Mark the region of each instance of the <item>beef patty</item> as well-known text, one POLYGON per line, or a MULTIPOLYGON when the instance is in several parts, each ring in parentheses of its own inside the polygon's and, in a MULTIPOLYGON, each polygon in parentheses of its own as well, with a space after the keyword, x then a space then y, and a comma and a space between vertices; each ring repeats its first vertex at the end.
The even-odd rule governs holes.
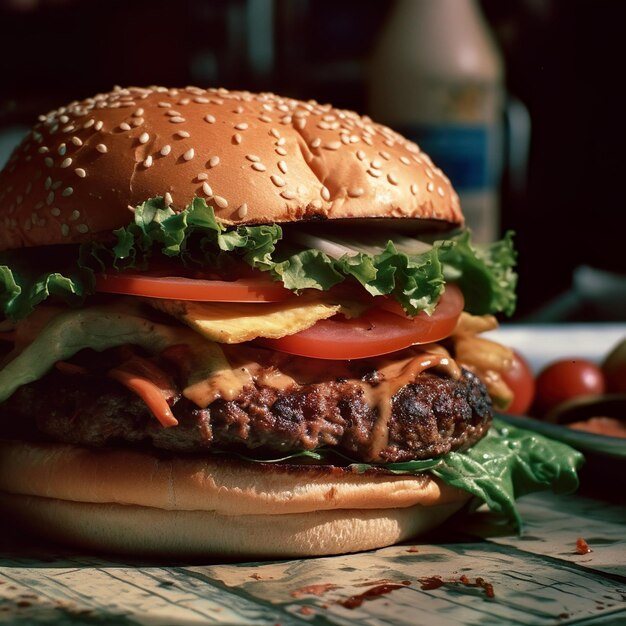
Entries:
POLYGON ((358 380, 342 378, 281 389, 256 382, 247 386, 232 400, 216 399, 204 410, 178 394, 169 401, 179 425, 164 429, 140 398, 115 381, 102 376, 76 375, 52 371, 42 379, 21 388, 0 407, 0 412, 12 414, 8 422, 23 428, 29 423, 47 438, 58 441, 91 446, 120 445, 151 445, 164 450, 192 452, 216 450, 246 451, 252 449, 273 454, 332 447, 354 459, 367 462, 392 462, 435 457, 471 446, 487 432, 491 419, 491 402, 483 384, 475 375, 463 369, 459 378, 447 377, 431 369, 418 374, 396 391, 386 409, 372 403, 370 394, 379 384, 374 371, 365 372, 358 380))

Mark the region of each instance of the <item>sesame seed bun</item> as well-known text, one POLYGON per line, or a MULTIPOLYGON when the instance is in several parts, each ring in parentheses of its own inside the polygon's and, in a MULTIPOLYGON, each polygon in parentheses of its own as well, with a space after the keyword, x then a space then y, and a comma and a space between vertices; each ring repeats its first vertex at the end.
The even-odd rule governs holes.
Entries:
POLYGON ((441 227, 463 224, 458 198, 446 177, 417 146, 391 130, 349 111, 273 95, 215 89, 123 88, 64 106, 43 116, 19 146, 0 176, 0 250, 42 245, 83 242, 131 222, 131 208, 153 196, 162 196, 175 211, 183 210, 195 196, 205 197, 223 224, 286 222, 311 219, 402 218, 437 221, 441 227))
POLYGON ((287 557, 345 553, 381 547, 402 541, 437 526, 467 503, 471 496, 428 475, 401 476, 371 471, 362 475, 332 466, 285 466, 236 463, 225 459, 162 457, 148 452, 117 449, 88 450, 67 444, 30 443, 2 440, 0 444, 0 506, 15 522, 57 540, 94 549, 145 555, 196 556, 209 554, 243 557, 287 557))

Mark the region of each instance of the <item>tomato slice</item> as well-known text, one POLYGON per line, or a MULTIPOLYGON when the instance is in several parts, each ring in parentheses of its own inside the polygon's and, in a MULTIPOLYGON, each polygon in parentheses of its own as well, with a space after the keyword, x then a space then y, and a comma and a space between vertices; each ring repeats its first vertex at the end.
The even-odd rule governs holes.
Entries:
POLYGON ((125 273, 121 274, 99 275, 96 280, 96 291, 110 293, 166 299, 220 302, 277 302, 293 297, 293 293, 284 287, 281 283, 272 281, 268 278, 243 278, 231 281, 199 279, 168 276, 158 276, 134 273, 125 273))
POLYGON ((356 319, 347 319, 339 316, 326 320, 319 321, 309 329, 278 339, 263 339, 256 342, 262 345, 286 353, 314 358, 337 360, 347 360, 372 357, 397 351, 412 345, 437 341, 447 337, 454 329, 464 306, 463 295, 457 286, 448 284, 434 312, 431 316, 423 312, 412 318, 375 307, 356 319))

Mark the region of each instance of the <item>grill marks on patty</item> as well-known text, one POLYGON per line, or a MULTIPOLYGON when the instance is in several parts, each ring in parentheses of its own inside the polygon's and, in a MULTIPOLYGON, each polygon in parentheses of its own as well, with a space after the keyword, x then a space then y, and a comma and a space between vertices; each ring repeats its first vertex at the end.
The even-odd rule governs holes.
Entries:
POLYGON ((472 445, 486 433, 491 419, 491 403, 484 386, 476 376, 463 369, 458 379, 430 370, 419 373, 395 392, 384 425, 384 439, 375 441, 382 419, 380 408, 371 400, 379 384, 376 370, 363 371, 360 363, 359 377, 330 379, 315 383, 296 384, 286 388, 264 385, 262 376, 255 379, 231 400, 217 399, 204 410, 179 395, 172 398, 171 409, 178 422, 176 427, 163 428, 140 398, 116 382, 101 376, 69 374, 54 370, 41 380, 19 389, 0 409, 19 417, 10 422, 23 424, 35 416, 37 430, 53 440, 89 446, 120 445, 152 445, 161 449, 194 453, 218 449, 244 452, 253 449, 275 455, 329 446, 357 460, 372 462, 392 462, 434 457, 472 445))

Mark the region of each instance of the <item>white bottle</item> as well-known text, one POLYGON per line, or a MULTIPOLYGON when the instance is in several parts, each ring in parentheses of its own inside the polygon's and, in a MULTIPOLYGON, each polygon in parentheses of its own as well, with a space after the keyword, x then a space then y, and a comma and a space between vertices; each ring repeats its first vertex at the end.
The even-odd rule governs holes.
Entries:
POLYGON ((499 237, 499 187, 503 150, 504 96, 502 59, 478 5, 474 0, 397 0, 371 59, 369 82, 369 112, 372 118, 388 125, 417 143, 450 178, 459 195, 467 225, 472 229, 474 241, 489 242, 499 237))

